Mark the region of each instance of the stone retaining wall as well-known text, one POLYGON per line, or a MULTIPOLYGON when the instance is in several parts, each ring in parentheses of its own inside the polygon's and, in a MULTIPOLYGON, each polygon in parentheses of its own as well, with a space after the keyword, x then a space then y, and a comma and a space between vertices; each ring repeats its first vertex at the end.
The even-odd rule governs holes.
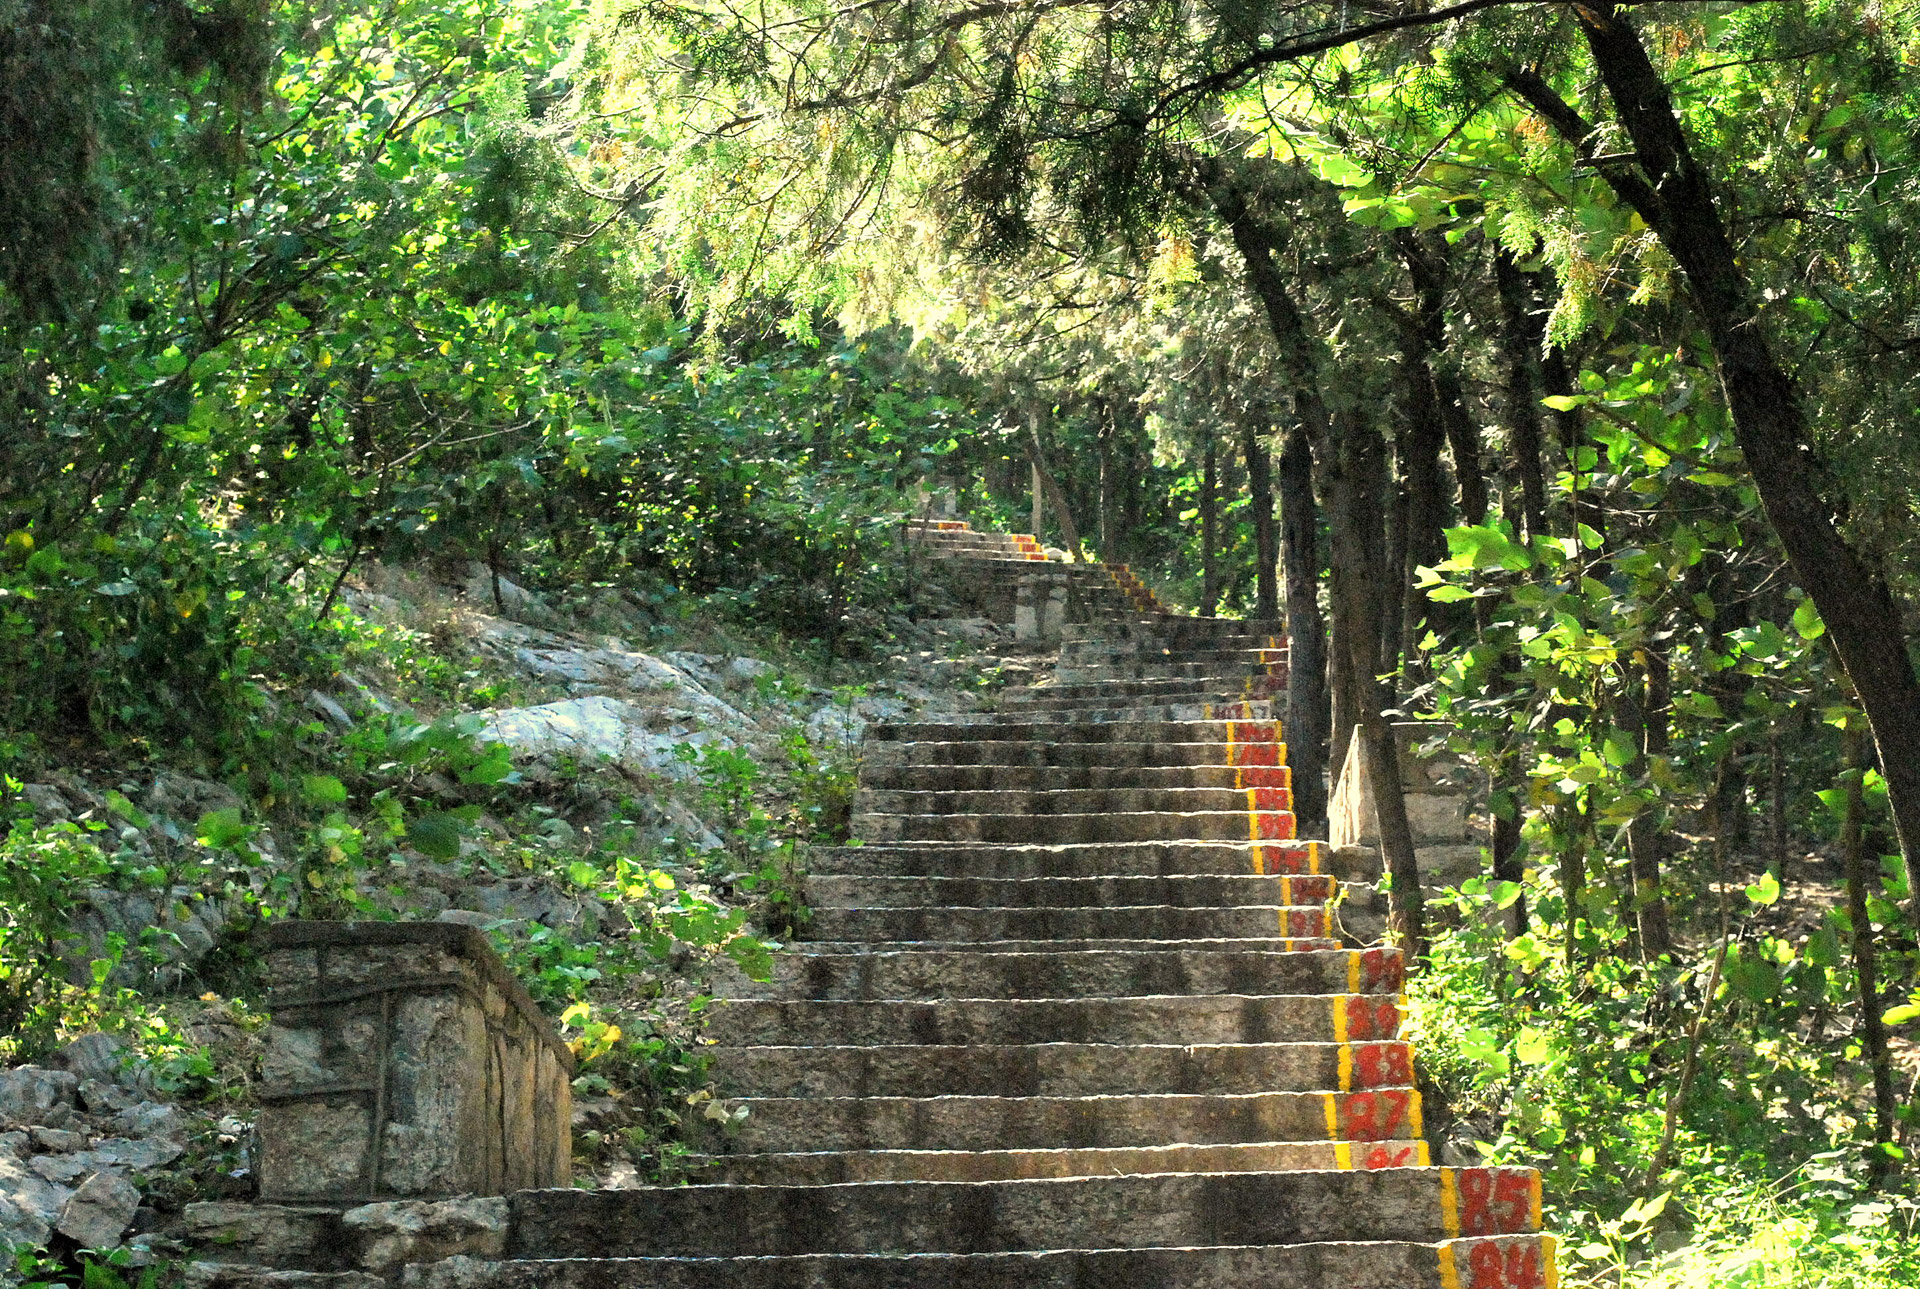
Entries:
POLYGON ((284 922, 268 930, 264 945, 273 1001, 257 1123, 261 1198, 273 1202, 335 1204, 383 1199, 425 1199, 456 1195, 500 1195, 523 1189, 571 1184, 571 1054, 478 929, 451 923, 284 922))

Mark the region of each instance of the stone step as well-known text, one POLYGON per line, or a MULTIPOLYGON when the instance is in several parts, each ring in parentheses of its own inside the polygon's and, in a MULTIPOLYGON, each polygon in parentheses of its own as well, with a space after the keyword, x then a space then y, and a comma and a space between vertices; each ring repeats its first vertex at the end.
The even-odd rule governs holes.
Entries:
POLYGON ((851 1096, 927 1097, 948 1095, 1073 1096, 1158 1092, 1203 1093, 1252 1093, 1276 1087, 1359 1089, 1406 1085, 1413 1076, 1413 1052, 1409 1043, 1391 1040, 1347 1043, 1319 1042, 1133 1044, 1046 1042, 1023 1045, 948 1046, 894 1045, 854 1046, 749 1046, 728 1049, 719 1072, 726 1095, 754 1097, 851 1096))
POLYGON ((1218 995, 1006 1000, 957 998, 923 1001, 849 1001, 735 1000, 714 1007, 707 1035, 719 1043, 740 1046, 827 1044, 842 1045, 1016 1045, 1051 1042, 1096 1043, 1154 1043, 1174 1034, 1193 1044, 1369 1042, 1397 1038, 1400 1012, 1397 995, 1218 995))
POLYGON ((1253 937, 1268 934, 1293 938, 1337 936, 1336 924, 1328 904, 1183 908, 1161 905, 1130 907, 985 909, 957 907, 853 909, 816 908, 806 928, 808 936, 837 941, 907 941, 936 940, 951 942, 1100 938, 1122 936, 1137 940, 1253 937))
POLYGON ((1059 663, 1064 666, 1109 665, 1203 665, 1210 662, 1219 662, 1226 665, 1284 663, 1288 661, 1290 647, 1283 638, 1256 635, 1238 639, 1223 639, 1176 642, 1148 639, 1104 639, 1062 641, 1059 663))
POLYGON ((1159 812, 1037 815, 1015 814, 892 815, 865 813, 854 816, 852 832, 866 842, 941 841, 1088 843, 1184 839, 1205 840, 1291 840, 1296 824, 1291 811, 1244 809, 1207 812, 1159 812))
POLYGON ((1176 676, 1080 682, 1061 681, 1003 689, 998 696, 1003 707, 1054 701, 1070 701, 1110 707, 1118 696, 1205 701, 1221 695, 1233 698, 1262 697, 1285 690, 1285 664, 1268 664, 1265 671, 1222 675, 1176 676))
POLYGON ((1237 838, 1219 841, 1179 840, 1123 843, 986 845, 977 843, 919 842, 823 847, 813 851, 809 866, 814 877, 841 875, 905 877, 972 877, 1014 879, 1302 873, 1330 872, 1341 876, 1343 864, 1359 866, 1370 852, 1361 847, 1334 849, 1322 842, 1305 840, 1254 841, 1237 838))
POLYGON ((1154 702, 1115 697, 1111 706, 1101 707, 1074 704, 1056 709, 1027 703, 1005 712, 989 712, 965 723, 972 726, 1005 726, 1016 722, 1039 727, 1067 724, 1153 723, 1231 721, 1240 722, 1267 722, 1276 720, 1279 714, 1271 698, 1239 698, 1229 694, 1178 701, 1154 702))
POLYGON ((1283 644, 1287 636, 1284 622, 1201 618, 1168 615, 1159 617, 1144 617, 1127 622, 1067 624, 1064 631, 1064 643, 1150 641, 1169 643, 1209 642, 1225 640, 1256 639, 1265 645, 1269 640, 1283 644))
POLYGON ((1367 1143, 1423 1136, 1419 1093, 1407 1086, 1344 1093, 1317 1090, 1222 1094, 1146 1094, 1069 1097, 946 1096, 930 1098, 852 1097, 749 1100, 747 1117, 734 1131, 732 1142, 739 1151, 756 1153, 787 1148, 800 1152, 897 1150, 992 1151, 1014 1142, 1027 1149, 1078 1149, 1186 1144, 1336 1141, 1367 1143))
POLYGON ((1130 721, 1037 721, 1021 716, 972 722, 922 722, 869 725, 865 737, 877 743, 940 743, 985 741, 1026 743, 1079 744, 1146 743, 1206 744, 1279 743, 1282 738, 1278 721, 1271 718, 1244 718, 1237 715, 1130 721))
POLYGON ((1020 790, 1006 789, 980 791, 863 789, 856 793, 852 807, 855 814, 905 815, 990 814, 1017 814, 1035 818, 1072 814, 1171 813, 1274 811, 1291 810, 1291 790, 1282 786, 1226 787, 1163 788, 1155 787, 1020 790))
POLYGON ((1286 693, 1286 683, 1267 677, 1252 677, 1215 685, 1181 681, 1152 694, 1103 694, 1103 686, 1094 686, 1081 693, 1056 693, 1052 687, 998 698, 992 714, 1002 719, 1038 718, 1056 715, 1122 711, 1145 713, 1228 706, 1249 702, 1269 704, 1286 693))
MULTIPOLYGON (((1191 951, 1288 953, 1330 951, 1375 946, 1372 941, 1348 943, 1345 937, 1282 937, 1277 934, 1269 936, 1169 938, 1145 939, 1105 937, 1074 939, 969 940, 800 940, 788 946, 812 956, 857 956, 893 952, 937 952, 1002 953, 1191 951)), ((1341 925, 1342 914, 1336 909, 1336 923, 1341 925)))
POLYGON ((1337 891, 1332 876, 1273 876, 1248 874, 1240 875, 1209 875, 1065 878, 1050 876, 1023 878, 810 876, 806 882, 806 901, 813 908, 869 908, 953 905, 958 906, 1014 908, 1164 905, 1192 907, 1255 904, 1311 904, 1329 901, 1337 891))
POLYGON ((1048 792, 1066 790, 1291 787, 1291 769, 1286 766, 1235 766, 1222 763, 1161 766, 1107 764, 1070 766, 962 765, 864 765, 859 778, 863 787, 908 792, 935 791, 946 792, 1015 791, 1048 792))
POLYGON ((771 981, 755 982, 734 971, 716 979, 713 992, 722 997, 856 1000, 867 999, 1110 997, 1136 995, 1275 994, 1399 991, 1405 978, 1399 953, 1390 949, 1289 952, 1245 952, 1197 950, 1109 951, 1096 949, 1066 952, 980 952, 933 950, 815 956, 802 952, 779 955, 771 981))
POLYGON ((1347 1289, 1555 1289, 1553 1238, 1529 1234, 1426 1243, 1377 1241, 1056 1250, 977 1254, 888 1254, 769 1257, 590 1259, 488 1262, 463 1258, 406 1269, 405 1289, 1243 1289, 1311 1289, 1320 1285, 1347 1289))
POLYGON ((1296 1243, 1396 1237, 1428 1244, 1460 1235, 1467 1221, 1485 1225, 1466 1234, 1514 1234, 1538 1231, 1539 1181, 1531 1169, 1395 1169, 1346 1171, 1147 1175, 975 1183, 883 1182, 801 1187, 695 1186, 596 1191, 546 1189, 512 1195, 509 1255, 611 1258, 641 1256, 740 1257, 835 1253, 958 1253, 1037 1251, 1067 1247, 1180 1248, 1211 1244, 1296 1243))
POLYGON ((1258 740, 1230 745, 1222 741, 1173 741, 1092 740, 1060 743, 1041 740, 1004 738, 994 727, 981 727, 982 737, 975 739, 881 742, 867 744, 863 756, 863 772, 899 766, 962 766, 1100 769, 1157 768, 1222 765, 1231 754, 1239 764, 1275 767, 1285 762, 1284 744, 1258 740))
POLYGON ((1150 1173, 1190 1173, 1304 1171, 1427 1166, 1430 1156, 1423 1139, 1359 1143, 1325 1141, 1232 1143, 1042 1149, 826 1151, 692 1157, 693 1179, 703 1184, 764 1185, 821 1185, 881 1181, 979 1182, 1150 1173))
POLYGON ((1284 689, 1288 665, 1284 659, 1268 660, 1260 656, 1263 651, 1249 651, 1239 655, 1221 655, 1198 661, 1185 654, 1157 656, 1120 661, 1061 661, 1055 668, 1052 685, 1061 687, 1153 682, 1181 682, 1223 685, 1238 683, 1252 676, 1263 675, 1281 680, 1279 688, 1284 689))

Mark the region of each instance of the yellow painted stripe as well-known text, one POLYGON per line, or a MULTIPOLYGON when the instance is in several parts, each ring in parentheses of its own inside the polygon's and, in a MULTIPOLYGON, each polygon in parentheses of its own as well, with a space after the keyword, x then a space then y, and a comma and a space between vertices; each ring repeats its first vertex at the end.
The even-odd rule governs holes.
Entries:
POLYGON ((1329 1138, 1333 1140, 1339 1140, 1339 1131, 1337 1105, 1337 1100, 1335 1094, 1327 1093, 1323 1095, 1326 1124, 1329 1138))
POLYGON ((1333 938, 1333 920, 1332 905, 1329 903, 1322 906, 1323 938, 1333 938))
POLYGON ((1308 844, 1309 872, 1315 875, 1319 875, 1321 871, 1320 860, 1320 843, 1311 840, 1308 844))
POLYGON ((1453 1248, 1452 1244, 1441 1244, 1439 1251, 1439 1278, 1442 1289, 1461 1289, 1453 1248))
POLYGON ((1460 1230, 1455 1172, 1452 1168, 1441 1168, 1440 1172, 1441 1192, 1440 1198, 1442 1226, 1445 1233, 1449 1238, 1458 1238, 1460 1230))
POLYGON ((1256 845, 1250 850, 1255 875, 1264 875, 1266 871, 1264 861, 1264 846, 1256 845))
POLYGON ((1348 994, 1358 995, 1361 991, 1361 978, 1362 952, 1358 950, 1350 950, 1348 954, 1347 989, 1348 994))
POLYGON ((1416 1141, 1416 1158, 1418 1167, 1430 1167, 1430 1155, 1428 1143, 1423 1139, 1416 1141))
POLYGON ((1422 1106, 1422 1099, 1419 1090, 1410 1092, 1409 1099, 1409 1115, 1411 1131, 1411 1135, 1416 1138, 1424 1138, 1422 1106))
POLYGON ((1542 1182, 1541 1175, 1537 1171, 1532 1174, 1530 1181, 1530 1216, 1533 1229, 1538 1232, 1542 1224, 1542 1209, 1543 1205, 1542 1182))
POLYGON ((1347 997, 1335 995, 1332 1000, 1332 1020, 1335 1042, 1344 1046, 1348 1043, 1347 997))
POLYGON ((1559 1282, 1557 1272, 1557 1238, 1551 1235, 1543 1234, 1539 1236, 1546 1289, 1558 1289, 1559 1282))
POLYGON ((1249 839, 1259 841, 1259 814, 1257 804, 1257 793, 1255 789, 1245 789, 1248 803, 1249 839))
POLYGON ((1350 1170, 1354 1167, 1353 1162, 1351 1145, 1343 1140, 1335 1143, 1334 1151, 1336 1166, 1342 1170, 1350 1170))
POLYGON ((1351 1046, 1343 1043, 1338 1049, 1338 1087, 1343 1092, 1350 1092, 1352 1088, 1353 1058, 1351 1046))

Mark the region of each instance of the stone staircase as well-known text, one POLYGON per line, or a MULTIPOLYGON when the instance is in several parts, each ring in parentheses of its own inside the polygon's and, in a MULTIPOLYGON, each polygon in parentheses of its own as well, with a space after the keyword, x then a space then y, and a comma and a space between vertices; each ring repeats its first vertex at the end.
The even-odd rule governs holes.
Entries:
MULTIPOLYGON (((713 1289, 745 1285, 813 1289, 1542 1289, 1555 1283, 1551 1239, 1540 1234, 1540 1182, 1531 1169, 1431 1167, 1410 1048, 1397 1038, 1403 966, 1397 949, 1343 944, 1337 910, 1342 887, 1327 846, 1295 839, 1285 752, 1272 701, 1285 679, 1286 648, 1277 625, 1170 617, 1131 606, 1069 631, 1055 682, 1005 693, 999 710, 981 718, 870 729, 852 845, 820 853, 808 887, 815 918, 767 984, 734 979, 711 1024, 719 1076, 750 1113, 691 1186, 607 1192, 541 1191, 516 1195, 506 1258, 413 1270, 409 1283, 440 1289, 713 1289)), ((1022 541, 942 528, 962 558, 1032 562, 1022 541)))
MULTIPOLYGON (((526 1190, 495 1201, 452 1236, 436 1234, 456 1219, 376 1203, 337 1221, 407 1226, 406 1240, 379 1262, 363 1252, 326 1265, 388 1268, 299 1279, 307 1289, 696 1289, 1545 1289, 1556 1284, 1552 1240, 1540 1232, 1540 1179, 1531 1169, 1431 1167, 1411 1049, 1400 1039, 1402 956, 1345 933, 1356 855, 1295 837, 1286 749, 1274 709, 1288 660, 1280 625, 1181 618, 1159 612, 1101 568, 1111 593, 1094 619, 1069 628, 1053 681, 1004 692, 993 713, 869 729, 852 845, 819 852, 809 881, 810 937, 778 957, 772 981, 722 980, 709 1031, 723 1088, 750 1111, 731 1136, 713 1139, 691 1185, 617 1190, 526 1190)), ((1023 540, 935 526, 926 535, 998 576, 1046 559, 1023 540)), ((207 1289, 266 1289, 295 1280, 248 1280, 219 1271, 207 1289)))

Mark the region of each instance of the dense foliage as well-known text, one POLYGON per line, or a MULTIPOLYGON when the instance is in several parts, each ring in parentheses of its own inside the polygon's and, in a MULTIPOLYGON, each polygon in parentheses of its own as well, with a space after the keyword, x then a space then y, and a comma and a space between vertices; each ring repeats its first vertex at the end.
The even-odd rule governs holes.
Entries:
MULTIPOLYGON (((1419 1009, 1459 1141, 1541 1165, 1595 1283, 1892 1284, 1910 1280, 1915 865, 1912 660, 1915 340, 1915 12, 1856 0, 1648 5, 1608 12, 1501 0, 1450 6, 1110 3, 589 3, 585 0, 0 0, 0 667, 0 773, 167 763, 231 783, 244 802, 155 877, 98 827, 18 828, 0 850, 0 1007, 30 1047, 120 989, 165 987, 108 961, 90 987, 59 960, 54 930, 88 884, 194 885, 276 908, 353 908, 360 859, 470 824, 508 775, 452 713, 488 698, 345 610, 342 589, 374 564, 471 569, 581 600, 617 587, 664 638, 692 613, 789 641, 809 667, 884 655, 904 585, 897 522, 939 490, 984 524, 1022 528, 1043 485, 1047 540, 1141 569, 1168 599, 1205 613, 1286 615, 1329 665, 1295 667, 1291 740, 1306 777, 1392 713, 1421 718, 1488 773, 1496 824, 1485 879, 1442 894, 1419 1009), (371 658, 437 692, 447 717, 333 741, 297 705, 307 687, 371 658), (249 830, 269 824, 299 857, 288 889, 250 880, 249 830)), ((612 1052, 618 1019, 593 1007, 602 979, 647 977, 675 938, 758 953, 732 916, 605 837, 578 856, 577 888, 629 912, 648 952, 615 963, 553 941, 516 949, 547 1000, 612 1052)), ((747 870, 779 892, 790 857, 747 790, 754 766, 700 764, 747 870)), ((676 1096, 697 1086, 678 1017, 662 1018, 633 1066, 676 1096)), ((797 747, 792 772, 833 777, 797 747)))

